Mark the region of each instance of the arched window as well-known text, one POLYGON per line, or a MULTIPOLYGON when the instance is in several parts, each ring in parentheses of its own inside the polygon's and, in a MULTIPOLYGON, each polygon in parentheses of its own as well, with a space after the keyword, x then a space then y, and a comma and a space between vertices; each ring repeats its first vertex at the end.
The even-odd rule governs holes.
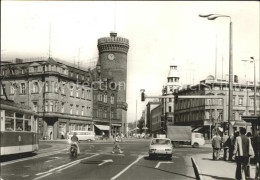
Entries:
POLYGON ((114 94, 111 94, 111 96, 110 103, 113 104, 114 104, 114 94))
POLYGON ((33 85, 33 93, 38 93, 39 91, 39 89, 38 82, 34 82, 33 85))

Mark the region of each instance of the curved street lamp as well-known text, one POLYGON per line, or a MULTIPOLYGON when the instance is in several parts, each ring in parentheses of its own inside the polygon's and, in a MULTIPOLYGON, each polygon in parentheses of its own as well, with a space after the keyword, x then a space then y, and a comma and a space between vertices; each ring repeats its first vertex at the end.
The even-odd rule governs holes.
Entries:
POLYGON ((211 14, 201 15, 200 13, 199 17, 206 18, 209 20, 214 20, 220 17, 228 17, 230 21, 229 26, 229 109, 228 113, 229 131, 228 130, 230 136, 233 132, 233 128, 231 124, 233 112, 233 89, 233 61, 232 38, 232 23, 231 16, 218 14, 211 14))

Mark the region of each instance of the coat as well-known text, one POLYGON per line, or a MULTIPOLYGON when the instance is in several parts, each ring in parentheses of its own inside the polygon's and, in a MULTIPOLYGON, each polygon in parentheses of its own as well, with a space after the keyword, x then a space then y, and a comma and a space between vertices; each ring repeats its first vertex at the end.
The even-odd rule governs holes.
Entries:
POLYGON ((249 143, 251 143, 250 137, 249 139, 246 135, 240 135, 242 136, 238 136, 235 141, 234 149, 233 154, 235 154, 237 156, 249 156, 249 143))
POLYGON ((221 145, 222 141, 220 136, 215 136, 212 140, 212 147, 215 148, 219 148, 219 149, 223 147, 221 145))

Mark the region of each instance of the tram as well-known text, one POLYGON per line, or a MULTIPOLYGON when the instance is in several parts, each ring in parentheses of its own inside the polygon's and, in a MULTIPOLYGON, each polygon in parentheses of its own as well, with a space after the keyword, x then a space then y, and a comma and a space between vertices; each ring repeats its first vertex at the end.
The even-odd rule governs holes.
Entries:
POLYGON ((32 152, 39 150, 38 129, 38 115, 28 107, 17 104, 12 101, 5 100, 1 99, 0 102, 0 111, 1 115, 0 132, 0 154, 1 156, 21 153, 32 152))

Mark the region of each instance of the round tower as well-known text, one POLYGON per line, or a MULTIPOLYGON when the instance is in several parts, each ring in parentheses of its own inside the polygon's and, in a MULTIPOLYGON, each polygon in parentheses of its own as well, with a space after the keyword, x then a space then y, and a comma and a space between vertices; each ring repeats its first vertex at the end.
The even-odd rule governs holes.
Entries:
POLYGON ((177 64, 174 62, 170 65, 170 69, 168 74, 166 87, 167 89, 167 94, 171 94, 175 91, 174 90, 179 88, 180 86, 180 81, 179 83, 180 76, 179 72, 177 68, 177 64))
POLYGON ((109 37, 98 38, 98 42, 99 60, 100 66, 101 78, 112 77, 113 77, 114 81, 119 88, 117 99, 118 111, 117 109, 118 117, 122 122, 122 131, 125 133, 126 126, 127 120, 126 112, 127 108, 126 98, 127 72, 127 55, 129 48, 129 40, 125 38, 119 37, 117 37, 117 33, 113 32, 111 32, 109 37))

